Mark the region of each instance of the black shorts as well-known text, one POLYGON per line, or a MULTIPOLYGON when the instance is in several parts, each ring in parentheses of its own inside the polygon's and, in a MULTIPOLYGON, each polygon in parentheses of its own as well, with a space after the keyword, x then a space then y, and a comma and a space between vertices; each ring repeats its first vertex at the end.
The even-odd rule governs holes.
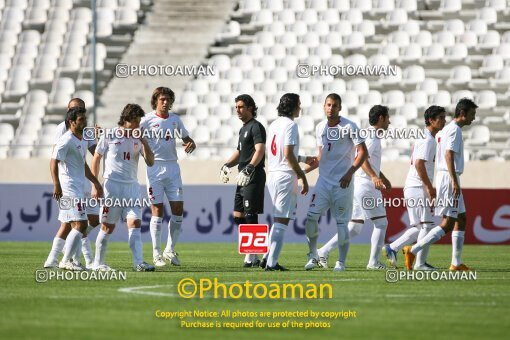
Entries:
POLYGON ((264 198, 266 175, 264 169, 256 169, 255 173, 253 177, 247 186, 243 187, 241 186, 237 186, 235 196, 234 207, 234 211, 243 213, 248 214, 262 214, 264 207, 264 198))

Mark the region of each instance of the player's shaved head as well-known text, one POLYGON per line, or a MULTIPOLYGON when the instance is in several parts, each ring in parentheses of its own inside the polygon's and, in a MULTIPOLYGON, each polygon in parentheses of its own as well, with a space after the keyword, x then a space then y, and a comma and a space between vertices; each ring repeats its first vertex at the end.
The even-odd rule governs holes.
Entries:
POLYGON ((119 120, 118 123, 119 126, 123 126, 125 122, 132 122, 135 118, 140 117, 140 118, 145 116, 145 113, 143 109, 137 104, 127 104, 124 108, 122 112, 119 120))
POLYGON ((169 88, 165 87, 157 87, 153 92, 151 99, 151 108, 155 110, 157 106, 157 102, 160 95, 165 95, 169 97, 170 107, 170 109, 175 100, 175 95, 173 91, 169 88))
POLYGON ((436 120, 439 116, 441 113, 446 112, 445 108, 440 106, 434 105, 433 105, 428 108, 427 109, 424 114, 425 123, 426 127, 431 125, 431 120, 436 120))
POLYGON ((338 94, 334 93, 330 93, 325 99, 325 103, 327 100, 327 99, 331 99, 335 101, 340 105, 341 105, 341 98, 338 94))
POLYGON ((85 103, 81 98, 73 98, 69 101, 68 106, 68 110, 69 110, 74 107, 79 107, 86 108, 85 103))
POLYGON ((292 117, 294 112, 299 105, 300 101, 299 99, 299 95, 294 93, 285 93, 281 98, 279 104, 277 108, 278 114, 278 116, 292 117))
POLYGON ((381 117, 385 117, 389 116, 389 108, 385 106, 379 105, 375 105, 370 109, 369 114, 369 122, 371 126, 375 126, 379 121, 380 116, 381 117))

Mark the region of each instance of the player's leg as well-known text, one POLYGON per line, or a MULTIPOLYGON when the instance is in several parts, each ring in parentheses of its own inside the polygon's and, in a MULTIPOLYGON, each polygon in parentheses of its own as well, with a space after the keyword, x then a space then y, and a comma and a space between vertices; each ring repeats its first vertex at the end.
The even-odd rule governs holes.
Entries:
POLYGON ((382 248, 384 241, 388 223, 386 216, 378 216, 371 219, 374 226, 371 239, 371 248, 369 260, 367 267, 367 269, 385 269, 385 265, 379 261, 382 248))
POLYGON ((169 261, 172 265, 180 266, 180 261, 176 252, 175 247, 178 241, 179 236, 182 231, 183 209, 183 201, 169 201, 170 205, 172 214, 171 218, 168 224, 168 234, 167 243, 165 249, 163 253, 163 258, 169 261))
POLYGON ((462 250, 464 242, 464 238, 466 221, 466 217, 465 212, 459 214, 455 225, 452 234, 452 262, 449 270, 470 270, 467 266, 463 264, 461 260, 462 250))
POLYGON ((58 266, 58 255, 63 251, 65 243, 67 236, 72 229, 70 223, 61 222, 60 226, 53 240, 52 247, 46 261, 45 260, 44 267, 47 268, 53 268, 58 266))
POLYGON ((94 205, 96 206, 86 207, 87 214, 88 224, 86 231, 81 240, 81 248, 85 261, 85 265, 87 269, 92 269, 94 259, 89 237, 90 232, 99 225, 99 204, 94 205))
POLYGON ((133 269, 138 272, 147 272, 156 270, 154 266, 144 262, 143 257, 143 245, 141 235, 141 219, 137 218, 134 214, 128 213, 127 217, 128 235, 128 239, 130 248, 132 253, 133 261, 133 269))
POLYGON ((182 182, 180 174, 180 169, 178 164, 173 164, 170 169, 170 175, 168 179, 168 184, 165 183, 164 189, 166 195, 169 200, 172 215, 168 224, 168 232, 167 243, 163 254, 163 258, 169 261, 172 265, 180 266, 180 261, 176 252, 175 247, 178 241, 179 236, 182 232, 183 208, 183 195, 182 182))
POLYGON ((435 227, 421 240, 411 247, 404 247, 404 254, 409 257, 411 264, 414 260, 414 256, 425 247, 436 242, 440 239, 447 233, 453 230, 459 214, 460 205, 458 205, 459 200, 454 198, 453 191, 449 174, 445 171, 438 171, 436 178, 437 204, 435 213, 443 217, 441 224, 435 227))
POLYGON ((352 216, 353 204, 353 184, 351 184, 346 188, 335 187, 333 192, 334 200, 333 210, 337 226, 337 238, 339 253, 339 260, 335 263, 334 271, 345 271, 346 260, 350 245, 350 237, 348 227, 348 223, 352 216))
POLYGON ((162 257, 161 246, 161 236, 163 217, 164 209, 163 205, 164 199, 164 185, 163 180, 154 178, 148 175, 147 178, 147 190, 148 196, 152 204, 151 211, 150 230, 153 252, 153 261, 156 266, 160 267, 166 265, 162 257))
POLYGON ((332 202, 331 197, 331 188, 328 188, 324 182, 319 177, 310 200, 310 202, 305 223, 305 229, 309 250, 308 257, 308 261, 305 265, 305 270, 310 270, 316 267, 321 267, 319 260, 319 256, 317 248, 317 242, 319 234, 319 229, 318 222, 321 216, 329 207, 332 202))
MULTIPOLYGON (((237 185, 234 200, 234 209, 233 213, 234 221, 238 228, 242 224, 246 224, 247 222, 244 215, 243 196, 241 192, 242 187, 237 185)), ((252 267, 252 258, 251 254, 246 254, 245 257, 243 267, 252 267)))
MULTIPOLYGON (((115 225, 122 215, 123 208, 120 206, 105 206, 100 207, 101 215, 100 222, 102 223, 96 239, 96 249, 93 269, 103 271, 109 271, 114 270, 105 264, 106 251, 110 236, 113 232, 115 228, 115 225)), ((123 184, 113 181, 107 179, 104 184, 104 194, 105 202, 118 201, 122 199, 123 184)))
MULTIPOLYGON (((243 207, 245 221, 249 224, 258 224, 259 222, 258 215, 263 213, 265 188, 265 171, 256 170, 255 176, 251 182, 240 191, 242 198, 241 203, 243 207)), ((258 267, 261 263, 261 262, 256 254, 246 254, 245 261, 244 259, 245 266, 258 267)), ((236 203, 236 208, 238 208, 237 201, 236 203)))
MULTIPOLYGON (((436 270, 438 269, 427 263, 428 256, 430 245, 425 245, 422 250, 417 253, 415 263, 413 269, 416 270, 436 270)), ((434 224, 432 223, 425 222, 420 225, 420 233, 419 231, 417 242, 419 242, 424 239, 427 234, 434 228, 434 224)))
POLYGON ((282 249, 285 231, 290 220, 295 218, 297 199, 297 194, 298 190, 297 185, 297 181, 293 176, 286 174, 277 174, 271 173, 268 182, 272 182, 268 185, 273 205, 274 203, 274 222, 272 226, 270 241, 269 253, 265 270, 270 271, 278 270, 283 271, 287 269, 278 264, 278 259, 282 249))
POLYGON ((77 249, 81 244, 81 238, 86 231, 87 223, 86 219, 81 220, 71 221, 70 222, 72 229, 67 236, 64 248, 64 254, 59 266, 61 269, 70 270, 83 270, 83 268, 75 265, 71 260, 72 255, 76 253, 77 249))

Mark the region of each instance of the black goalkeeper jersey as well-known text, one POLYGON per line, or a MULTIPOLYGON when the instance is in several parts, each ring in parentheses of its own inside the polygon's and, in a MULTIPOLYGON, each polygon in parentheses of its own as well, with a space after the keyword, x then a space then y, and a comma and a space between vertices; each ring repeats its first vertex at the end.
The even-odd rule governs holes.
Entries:
MULTIPOLYGON (((254 118, 249 121, 243 125, 239 132, 239 139, 237 148, 240 152, 240 154, 238 166, 238 170, 241 171, 245 166, 249 164, 252 158, 255 151, 255 145, 259 143, 266 143, 266 133, 265 129, 262 124, 254 118)), ((257 165, 256 169, 264 169, 264 159, 262 159, 260 163, 257 165)))

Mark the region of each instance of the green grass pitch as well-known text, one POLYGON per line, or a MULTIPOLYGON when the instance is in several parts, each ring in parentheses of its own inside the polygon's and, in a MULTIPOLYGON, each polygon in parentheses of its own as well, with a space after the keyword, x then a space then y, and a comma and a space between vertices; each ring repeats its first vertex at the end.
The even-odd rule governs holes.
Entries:
MULTIPOLYGON (((114 268, 127 271, 127 279, 123 281, 55 281, 35 283, 35 270, 41 269, 50 247, 50 243, 26 242, 1 242, 0 247, 0 313, 0 339, 7 339, 198 339, 212 338, 221 339, 367 339, 371 338, 406 339, 507 339, 510 322, 510 246, 464 246, 463 261, 477 271, 477 281, 403 281, 396 283, 386 283, 385 272, 366 271, 365 267, 369 252, 369 245, 351 245, 346 272, 335 273, 330 269, 307 272, 303 270, 307 249, 304 244, 285 244, 279 263, 290 268, 290 272, 265 272, 256 268, 245 269, 241 267, 243 257, 237 254, 235 244, 178 244, 182 267, 166 267, 153 273, 136 273, 131 271, 131 253, 126 243, 113 243, 108 246, 107 263, 114 268), (167 311, 201 310, 214 311, 307 311, 356 311, 356 318, 330 320, 330 328, 316 329, 281 328, 227 329, 199 329, 181 328, 179 319, 160 319, 155 316, 156 310, 167 311), (295 299, 265 300, 196 298, 186 299, 177 296, 176 284, 185 277, 217 279, 222 283, 229 284, 248 280, 252 283, 330 283, 333 287, 333 298, 318 300, 295 299), (152 286, 137 290, 141 286, 152 286)), ((451 245, 436 245, 431 248, 429 262, 442 268, 448 268, 451 254, 451 245)), ((144 246, 145 260, 149 259, 150 243, 144 246)), ((330 257, 329 264, 333 267, 337 252, 330 257)), ((285 318, 281 320, 307 321, 294 318, 285 318)), ((398 259, 401 264, 403 259, 400 253, 398 259)), ((239 319, 235 321, 248 321, 253 319, 239 319)), ((223 318, 218 321, 234 321, 223 318)))

